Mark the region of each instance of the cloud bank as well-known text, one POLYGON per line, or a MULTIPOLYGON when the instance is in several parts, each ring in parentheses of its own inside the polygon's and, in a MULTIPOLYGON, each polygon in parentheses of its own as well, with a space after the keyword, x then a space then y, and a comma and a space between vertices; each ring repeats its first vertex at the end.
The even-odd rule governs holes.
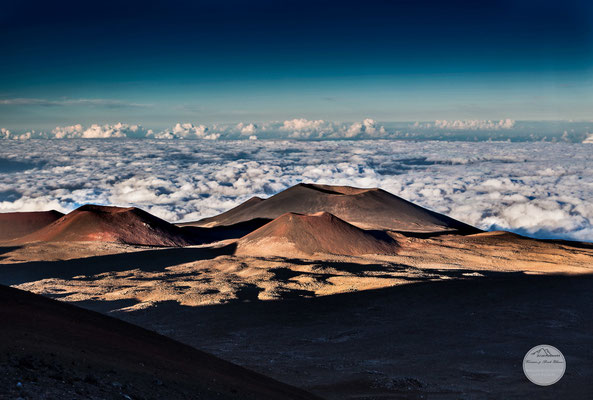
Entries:
POLYGON ((17 131, 5 128, 0 131, 0 139, 61 139, 88 138, 92 139, 135 138, 190 140, 245 140, 250 138, 284 140, 288 139, 313 141, 326 140, 362 140, 371 139, 416 140, 477 141, 536 141, 586 143, 592 142, 593 122, 550 121, 534 122, 518 122, 511 119, 505 119, 497 121, 485 120, 437 120, 433 122, 399 123, 380 123, 370 118, 348 123, 299 118, 282 121, 260 123, 244 122, 233 124, 208 124, 192 122, 179 122, 166 129, 148 129, 136 124, 121 123, 84 126, 80 124, 56 127, 48 131, 17 131))
POLYGON ((418 122, 413 125, 414 127, 425 128, 432 128, 446 130, 507 130, 511 129, 516 125, 516 120, 508 119, 498 121, 484 120, 437 120, 433 123, 422 124, 418 122))
POLYGON ((104 138, 138 138, 206 140, 255 138, 259 133, 263 138, 274 139, 312 139, 316 140, 327 139, 378 138, 384 138, 388 136, 387 130, 372 119, 368 118, 360 122, 348 123, 338 123, 321 120, 309 120, 300 118, 278 122, 271 122, 258 125, 254 123, 240 123, 233 125, 217 124, 213 125, 197 124, 185 122, 176 123, 173 127, 160 131, 146 129, 139 125, 132 125, 121 123, 100 125, 94 124, 88 127, 78 124, 67 126, 59 126, 48 132, 42 132, 30 131, 18 134, 2 127, 0 138, 9 139, 41 139, 104 138))
POLYGON ((57 127, 51 131, 52 135, 48 137, 59 139, 70 138, 85 138, 89 139, 104 138, 140 138, 151 134, 152 130, 146 130, 138 125, 131 125, 119 123, 112 125, 102 125, 94 124, 87 128, 85 128, 80 124, 62 127, 57 127))
POLYGON ((150 133, 145 136, 160 139, 198 139, 215 140, 222 136, 218 133, 213 133, 209 132, 209 128, 204 125, 195 125, 191 123, 177 123, 173 128, 156 133, 150 133))
MULTIPOLYGON (((589 145, 566 143, 513 143, 364 140, 350 142, 330 141, 273 141, 251 140, 238 141, 145 139, 141 140, 87 140, 74 138, 66 141, 5 141, 0 156, 0 212, 57 209, 65 213, 86 202, 140 207, 170 221, 193 220, 220 213, 254 196, 268 196, 302 181, 368 187, 380 187, 415 203, 485 229, 503 229, 538 237, 551 237, 593 241, 593 165, 589 145)), ((181 128, 181 132, 191 131, 193 135, 212 135, 196 126, 181 128)), ((307 131, 323 129, 324 124, 310 125, 298 123, 290 128, 298 127, 307 131)))

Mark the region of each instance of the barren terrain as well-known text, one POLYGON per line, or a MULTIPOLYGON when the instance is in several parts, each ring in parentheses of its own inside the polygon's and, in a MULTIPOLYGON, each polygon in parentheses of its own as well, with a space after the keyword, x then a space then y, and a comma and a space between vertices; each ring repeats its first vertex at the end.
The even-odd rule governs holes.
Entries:
POLYGON ((0 285, 0 316, 4 324, 0 332, 0 394, 2 398, 39 399, 57 399, 71 398, 102 399, 277 399, 315 399, 312 395, 270 379, 154 333, 109 317, 0 285))
MULTIPOLYGON (((593 245, 587 243, 536 240, 505 232, 454 231, 439 228, 434 232, 381 229, 348 222, 326 212, 303 215, 290 208, 268 223, 264 215, 249 221, 234 220, 224 226, 211 219, 192 229, 207 245, 156 247, 110 240, 78 241, 68 240, 5 242, 0 259, 0 283, 54 298, 127 320, 328 399, 427 398, 516 398, 590 397, 592 393, 587 380, 593 378, 593 368, 588 364, 593 346, 590 321, 593 287, 593 245), (521 359, 530 347, 547 342, 562 350, 569 366, 564 379, 547 392, 528 382, 521 371, 521 359)), ((355 197, 370 191, 316 187, 313 196, 355 197)), ((407 205, 401 210, 389 210, 390 221, 406 220, 407 205)), ((462 223, 427 213, 428 221, 444 221, 460 229, 462 223)), ((244 208, 263 203, 268 200, 251 201, 244 208)), ((143 237, 152 238, 157 233, 149 229, 143 237)), ((362 216, 360 210, 341 214, 362 216)))

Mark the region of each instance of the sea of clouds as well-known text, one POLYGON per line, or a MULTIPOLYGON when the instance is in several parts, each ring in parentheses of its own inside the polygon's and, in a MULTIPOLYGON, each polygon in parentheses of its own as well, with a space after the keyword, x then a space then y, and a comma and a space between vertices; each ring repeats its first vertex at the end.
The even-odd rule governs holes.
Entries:
MULTIPOLYGON (((3 140, 0 152, 0 212, 44 210, 54 209, 66 212, 86 203, 140 207, 171 222, 195 220, 220 213, 254 196, 267 197, 300 182, 309 182, 382 188, 415 203, 484 229, 504 229, 536 237, 559 238, 593 241, 593 144, 526 142, 521 143, 376 140, 322 141, 275 140, 248 140, 255 133, 245 124, 245 140, 172 140, 155 138, 90 140, 75 138, 68 140, 3 140)), ((289 131, 318 132, 324 124, 302 127, 298 120, 285 128, 289 131)), ((182 126, 167 133, 173 136, 183 134, 187 127, 182 126)), ((207 136, 213 134, 198 129, 194 134, 207 136)), ((362 123, 354 129, 370 129, 362 123)))

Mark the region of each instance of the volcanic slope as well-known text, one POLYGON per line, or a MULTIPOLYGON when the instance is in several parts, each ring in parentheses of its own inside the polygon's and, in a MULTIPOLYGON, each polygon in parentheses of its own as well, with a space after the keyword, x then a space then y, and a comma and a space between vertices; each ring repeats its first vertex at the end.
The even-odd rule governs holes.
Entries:
POLYGON ((242 238, 238 242, 236 253, 246 255, 291 257, 308 256, 315 254, 325 254, 359 256, 368 254, 395 255, 397 251, 397 242, 384 232, 368 232, 354 226, 327 212, 321 212, 310 215, 287 213, 242 238))
POLYGON ((0 213, 0 241, 11 240, 34 232, 50 224, 64 216, 64 214, 54 210, 49 211, 33 212, 22 212, 0 213))
POLYGON ((165 337, 114 318, 5 286, 0 286, 0 319, 4 322, 0 334, 0 398, 40 398, 135 399, 191 399, 317 399, 312 395, 165 337))
POLYGON ((290 212, 304 214, 311 214, 323 211, 330 213, 352 224, 364 229, 378 229, 421 233, 444 232, 465 234, 481 232, 476 228, 446 216, 418 206, 381 189, 363 189, 345 186, 337 186, 310 184, 298 184, 267 199, 262 200, 256 197, 222 214, 185 225, 210 227, 221 225, 230 225, 256 218, 266 218, 271 220, 285 213, 290 212))
POLYGON ((199 239, 193 235, 188 234, 183 228, 178 227, 137 208, 126 208, 91 205, 84 205, 43 228, 30 234, 15 240, 15 244, 43 241, 51 242, 80 241, 116 242, 129 244, 157 246, 183 246, 201 243, 199 239))

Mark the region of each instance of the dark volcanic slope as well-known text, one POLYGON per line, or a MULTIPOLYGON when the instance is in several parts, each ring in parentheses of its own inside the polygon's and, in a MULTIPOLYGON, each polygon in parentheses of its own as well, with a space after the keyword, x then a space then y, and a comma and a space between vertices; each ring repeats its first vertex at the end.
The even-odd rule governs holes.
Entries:
POLYGON ((229 225, 255 218, 262 218, 273 219, 287 212, 310 214, 324 211, 332 214, 354 225, 368 229, 385 229, 404 232, 440 232, 449 231, 461 233, 478 233, 477 229, 441 214, 425 209, 380 189, 362 189, 350 187, 308 184, 299 184, 264 200, 254 198, 243 204, 220 215, 202 220, 192 224, 196 226, 206 226, 229 225))
POLYGON ((285 301, 233 302, 209 307, 185 307, 173 302, 145 310, 118 313, 122 317, 147 326, 173 333, 174 337, 188 343, 196 343, 215 354, 232 355, 233 361, 334 400, 434 400, 485 399, 524 400, 593 399, 593 318, 593 276, 551 276, 491 273, 487 278, 454 279, 397 286, 384 289, 285 301), (567 368, 564 377, 552 386, 540 387, 528 381, 522 370, 522 358, 531 347, 547 342, 561 350, 566 358, 567 368), (261 363, 262 359, 274 360, 274 363, 261 363))
POLYGON ((306 215, 291 213, 285 214, 242 238, 238 243, 237 254, 253 254, 261 256, 271 255, 280 256, 288 256, 311 255, 317 253, 344 255, 385 254, 395 254, 397 250, 397 243, 389 236, 381 232, 373 234, 356 227, 326 212, 311 215, 306 215))
POLYGON ((0 398, 16 398, 166 399, 315 399, 312 395, 235 365, 155 333, 110 317, 4 286, 0 286, 0 318, 2 325, 0 332, 0 398))
POLYGON ((50 224, 65 215, 57 211, 53 210, 52 211, 28 212, 0 213, 0 241, 11 240, 34 232, 50 224))
POLYGON ((89 205, 85 205, 75 210, 49 225, 29 235, 20 238, 15 242, 22 243, 40 241, 92 241, 117 242, 130 244, 160 246, 182 246, 199 243, 198 239, 187 234, 180 228, 137 208, 125 208, 89 205))

